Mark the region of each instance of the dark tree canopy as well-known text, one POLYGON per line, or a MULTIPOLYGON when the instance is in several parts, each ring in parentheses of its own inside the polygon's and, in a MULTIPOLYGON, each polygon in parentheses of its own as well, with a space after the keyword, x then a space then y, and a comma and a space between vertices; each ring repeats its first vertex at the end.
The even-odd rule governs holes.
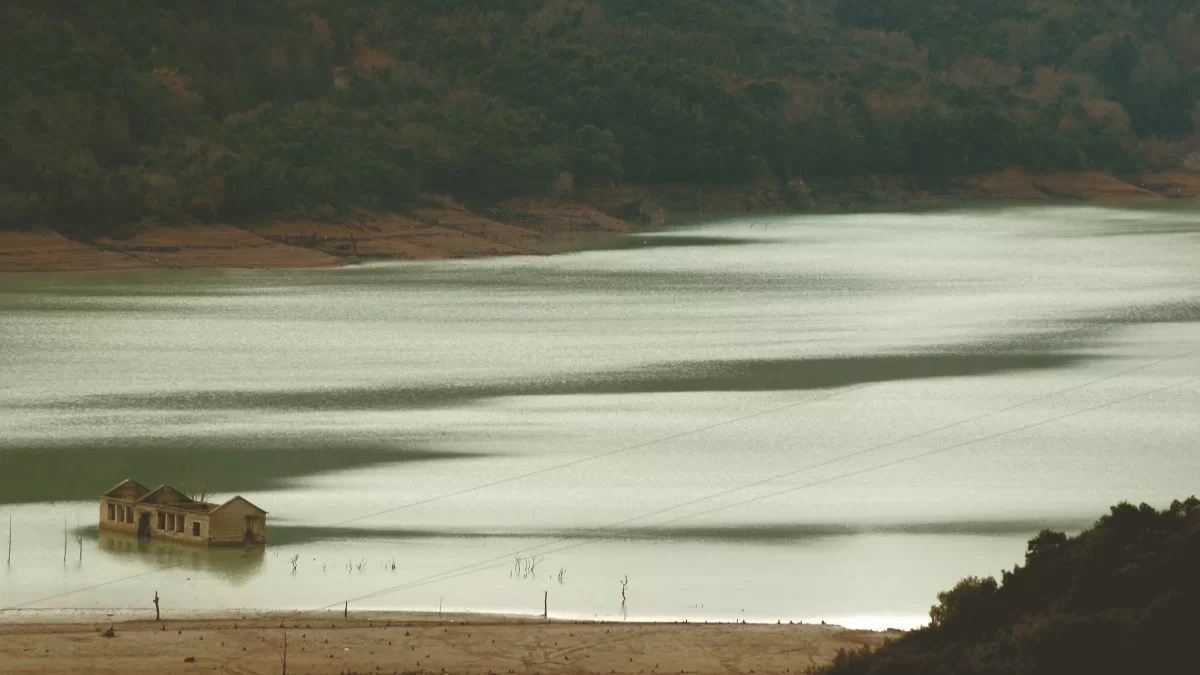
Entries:
POLYGON ((1070 673, 1125 675, 1131 673, 1181 674, 1197 672, 1193 644, 1200 628, 1200 502, 1194 497, 1159 511, 1144 504, 1139 507, 1124 503, 1114 507, 1090 529, 1074 537, 1046 530, 1029 542, 1025 563, 1003 574, 1002 580, 969 578, 939 596, 928 625, 874 651, 843 652, 831 667, 820 670, 821 675, 1054 675, 1070 673))
POLYGON ((901 173, 932 179, 1017 165, 1036 170, 1093 168, 1113 170, 1194 161, 1200 89, 1200 17, 1194 2, 1173 0, 588 0, 210 0, 206 2, 7 0, 0 10, 0 227, 53 226, 92 234, 143 218, 170 220, 244 218, 321 206, 390 208, 424 192, 443 192, 479 202, 544 192, 564 170, 579 184, 603 181, 717 183, 901 173))

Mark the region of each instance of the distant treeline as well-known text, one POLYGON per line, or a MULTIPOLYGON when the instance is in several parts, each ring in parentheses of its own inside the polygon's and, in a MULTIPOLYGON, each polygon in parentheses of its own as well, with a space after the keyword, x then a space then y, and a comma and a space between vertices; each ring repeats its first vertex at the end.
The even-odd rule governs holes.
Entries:
POLYGON ((1200 165, 1196 129, 1200 74, 1200 20, 1194 0, 494 0, 105 0, 5 0, 0 9, 0 227, 54 226, 87 235, 139 220, 235 219, 291 211, 335 211, 353 206, 393 208, 426 191, 482 202, 602 181, 700 184, 906 172, 930 181, 1017 164, 1035 170, 1200 165))
POLYGON ((1025 564, 1003 574, 1002 580, 969 578, 938 597, 940 603, 931 609, 931 624, 876 649, 841 653, 833 666, 815 671, 821 675, 1056 675, 1071 673, 1094 675, 1126 675, 1137 673, 1168 675, 1198 672, 1195 640, 1200 631, 1200 502, 1195 497, 1160 512, 1149 506, 1116 505, 1090 529, 1074 537, 1046 530, 1029 542, 1025 564))

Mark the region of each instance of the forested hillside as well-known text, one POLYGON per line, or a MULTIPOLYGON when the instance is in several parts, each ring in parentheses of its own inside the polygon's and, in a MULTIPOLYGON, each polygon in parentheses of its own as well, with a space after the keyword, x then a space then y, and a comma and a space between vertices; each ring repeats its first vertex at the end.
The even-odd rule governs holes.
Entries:
POLYGON ((727 184, 766 179, 813 179, 902 172, 928 181, 1015 165, 1035 170, 1097 168, 1115 171, 1200 165, 1197 98, 1200 93, 1200 17, 1194 0, 382 0, 105 0, 5 0, 0 12, 0 227, 44 226, 87 235, 147 218, 163 221, 236 219, 288 212, 336 213, 354 205, 391 210, 428 191, 480 204, 516 195, 541 195, 595 182, 727 184))
POLYGON ((999 584, 993 578, 964 580, 952 590, 939 595, 929 626, 904 636, 874 652, 863 651, 841 654, 833 666, 820 670, 821 675, 1057 675, 1065 673, 1096 675, 1143 673, 1168 675, 1197 672, 1193 643, 1200 626, 1200 575, 1200 502, 1194 497, 1160 512, 1149 506, 1117 505, 1090 529, 1072 538, 1048 530, 1029 542, 1025 564, 1005 573, 999 584))

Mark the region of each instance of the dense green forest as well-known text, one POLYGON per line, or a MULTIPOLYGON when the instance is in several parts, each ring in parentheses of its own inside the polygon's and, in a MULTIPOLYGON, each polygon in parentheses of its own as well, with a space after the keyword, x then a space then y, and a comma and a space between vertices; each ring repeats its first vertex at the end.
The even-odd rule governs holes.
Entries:
POLYGON ((0 16, 0 227, 51 226, 88 235, 147 218, 167 221, 246 218, 271 213, 368 207, 397 208, 423 192, 448 193, 476 203, 600 182, 725 184, 904 172, 930 181, 1017 164, 1034 170, 1100 168, 1114 171, 1200 164, 1197 101, 1200 94, 1200 17, 1194 0, 413 0, 105 0, 4 0, 0 16))
POLYGON ((1069 673, 1104 675, 1196 673, 1200 662, 1193 647, 1200 628, 1200 503, 1195 497, 1160 512, 1149 506, 1116 505, 1090 529, 1074 537, 1047 530, 1029 542, 1025 564, 1003 574, 1002 580, 969 578, 939 596, 939 604, 931 609, 931 624, 872 651, 841 653, 833 666, 817 671, 823 675, 1058 675, 1069 673))

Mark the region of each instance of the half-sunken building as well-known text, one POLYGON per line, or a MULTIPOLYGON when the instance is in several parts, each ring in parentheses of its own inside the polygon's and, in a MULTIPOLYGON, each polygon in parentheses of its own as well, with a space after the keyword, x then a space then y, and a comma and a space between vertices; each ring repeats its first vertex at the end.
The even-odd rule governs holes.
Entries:
POLYGON ((142 538, 163 539, 192 544, 214 546, 263 545, 266 541, 265 529, 267 512, 238 495, 220 505, 192 499, 171 486, 163 485, 152 490, 130 479, 126 479, 105 493, 100 500, 99 525, 101 529, 134 534, 142 538))

